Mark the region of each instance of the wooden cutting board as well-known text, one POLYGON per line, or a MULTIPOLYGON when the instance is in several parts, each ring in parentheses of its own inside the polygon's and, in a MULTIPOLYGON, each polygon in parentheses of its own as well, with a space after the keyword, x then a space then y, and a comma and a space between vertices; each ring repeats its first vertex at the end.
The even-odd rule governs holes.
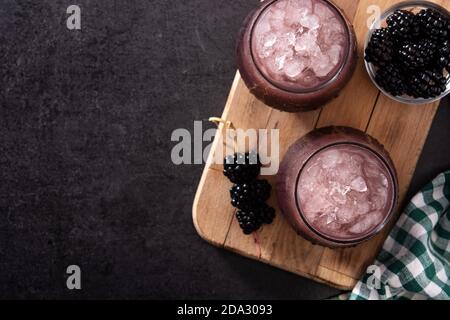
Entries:
MULTIPOLYGON (((323 109, 306 113, 290 114, 270 108, 252 96, 237 73, 221 118, 231 121, 236 128, 280 128, 280 160, 291 144, 315 128, 333 125, 349 126, 363 130, 380 141, 390 153, 398 173, 400 188, 400 204, 403 201, 434 117, 438 107, 438 103, 416 106, 397 103, 382 95, 371 82, 365 70, 363 59, 360 58, 354 76, 338 98, 327 104, 323 109)), ((239 254, 341 289, 351 289, 370 263, 374 260, 390 228, 370 241, 353 248, 339 249, 335 250, 312 244, 294 232, 279 211, 274 191, 269 202, 277 211, 277 217, 272 225, 265 226, 258 232, 250 236, 245 236, 240 229, 235 217, 235 210, 231 205, 228 191, 232 184, 222 175, 222 166, 215 164, 206 164, 193 205, 193 222, 200 236, 213 245, 227 249, 239 254)), ((359 56, 363 57, 363 46, 368 29, 367 22, 373 5, 377 5, 383 10, 400 1, 390 0, 335 0, 336 5, 340 6, 354 25, 359 44, 359 56)), ((212 145, 210 157, 223 142, 224 126, 220 125, 219 130, 212 145)), ((447 6, 448 0, 432 1, 447 6)), ((274 185, 275 176, 267 179, 274 185)))

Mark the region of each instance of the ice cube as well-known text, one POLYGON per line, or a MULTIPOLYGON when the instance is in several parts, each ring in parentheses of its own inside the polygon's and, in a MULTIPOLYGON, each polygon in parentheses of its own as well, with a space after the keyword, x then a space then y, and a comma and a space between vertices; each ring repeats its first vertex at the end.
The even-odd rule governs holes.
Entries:
POLYGON ((273 47, 277 40, 277 36, 274 34, 270 34, 264 37, 264 41, 263 45, 265 48, 272 47, 273 47))
POLYGON ((318 2, 316 2, 314 6, 314 13, 322 20, 326 20, 335 16, 334 14, 329 7, 322 3, 318 2))
POLYGON ((304 68, 303 64, 301 62, 298 58, 292 58, 288 60, 287 60, 285 64, 284 69, 285 74, 289 79, 293 80, 297 80, 301 75, 304 68))
POLYGON ((349 228, 349 232, 355 234, 361 234, 367 230, 369 230, 370 226, 363 218, 362 220, 356 223, 351 227, 349 228))
POLYGON ((304 188, 303 187, 309 191, 314 191, 314 190, 321 181, 322 177, 322 170, 319 164, 320 163, 312 163, 314 164, 309 164, 305 167, 304 172, 301 176, 302 183, 300 184, 300 188, 304 188))
POLYGON ((293 47, 295 43, 295 35, 291 33, 287 33, 280 37, 279 41, 275 42, 274 47, 277 53, 277 56, 285 56, 285 59, 290 58, 292 58, 294 54, 293 47))
POLYGON ((328 169, 336 167, 336 166, 342 162, 342 153, 337 150, 336 150, 331 149, 326 151, 322 154, 321 159, 322 166, 324 169, 328 169))
POLYGON ((311 60, 311 64, 314 72, 317 77, 324 77, 326 76, 333 70, 334 66, 331 62, 329 57, 321 52, 318 52, 311 60))
POLYGON ((285 10, 280 9, 275 7, 274 7, 268 12, 268 16, 270 21, 270 25, 275 31, 280 30, 283 28, 284 21, 285 17, 285 10))
POLYGON ((350 161, 352 162, 352 165, 359 165, 363 164, 364 160, 364 158, 360 155, 353 153, 352 153, 350 157, 350 161))
POLYGON ((278 1, 274 4, 274 8, 275 6, 276 8, 284 10, 285 9, 287 5, 287 1, 278 1))
POLYGON ((311 30, 311 31, 306 32, 299 37, 297 37, 297 38, 294 49, 298 54, 308 56, 312 56, 320 52, 320 49, 317 43, 317 32, 315 32, 311 30))
POLYGON ((301 34, 306 30, 300 25, 298 25, 296 29, 296 34, 300 35, 301 34))
POLYGON ((272 74, 276 74, 280 73, 279 68, 279 62, 276 57, 275 54, 272 54, 266 58, 265 61, 265 66, 268 72, 272 74))
POLYGON ((315 227, 328 233, 335 234, 337 234, 341 228, 341 224, 334 218, 332 214, 325 213, 318 216, 317 217, 313 222, 315 226, 315 227))
POLYGON ((306 9, 310 12, 311 12, 313 8, 312 1, 310 0, 289 0, 289 6, 292 8, 302 8, 306 9))
POLYGON ((278 55, 275 59, 275 62, 277 66, 277 71, 279 71, 283 70, 284 66, 287 56, 284 54, 280 54, 282 55, 278 55))
POLYGON ((353 180, 350 185, 350 187, 354 190, 358 192, 367 192, 368 190, 367 184, 366 183, 363 177, 359 176, 353 180))
POLYGON ((286 40, 289 46, 293 47, 294 46, 295 46, 296 41, 296 37, 295 33, 291 32, 290 32, 286 34, 286 40))
POLYGON ((372 206, 373 209, 376 210, 380 210, 384 209, 387 203, 387 199, 388 195, 387 192, 387 188, 379 188, 376 193, 371 196, 370 199, 372 206))
POLYGON ((375 163, 368 163, 364 166, 363 171, 365 172, 366 176, 370 178, 374 178, 379 176, 380 172, 379 168, 377 167, 375 163))
POLYGON ((260 35, 265 35, 271 31, 271 26, 267 19, 262 19, 256 26, 255 28, 255 32, 260 35))
POLYGON ((328 225, 337 220, 336 213, 332 212, 330 213, 326 213, 326 224, 328 225))
POLYGON ((301 22, 304 17, 309 14, 309 12, 307 8, 295 8, 289 7, 286 11, 285 19, 284 22, 286 26, 291 27, 299 25, 301 25, 301 22))
POLYGON ((341 228, 341 225, 335 221, 331 223, 326 225, 326 227, 328 230, 333 232, 334 233, 338 232, 341 228))
POLYGON ((327 54, 330 59, 330 60, 335 67, 339 62, 341 57, 342 47, 343 46, 338 45, 334 44, 336 45, 332 45, 330 49, 327 52, 327 54))
POLYGON ((333 190, 330 195, 331 197, 331 198, 336 205, 342 205, 346 204, 347 200, 347 197, 341 193, 336 191, 337 190, 333 190))
POLYGON ((273 9, 271 11, 271 18, 275 20, 283 20, 285 17, 285 10, 279 9, 281 8, 273 7, 273 9))
POLYGON ((300 18, 299 23, 304 27, 311 30, 315 30, 319 28, 320 24, 320 20, 319 19, 316 15, 312 14, 310 15, 308 14, 300 18))
POLYGON ((358 216, 358 214, 355 209, 351 203, 348 204, 339 208, 338 207, 337 216, 338 220, 342 223, 349 223, 355 220, 358 216))
POLYGON ((294 48, 296 52, 300 53, 302 52, 306 53, 306 49, 308 48, 308 43, 305 37, 306 36, 302 36, 298 37, 294 48))
POLYGON ((371 209, 374 210, 379 210, 383 209, 383 203, 382 199, 378 196, 372 196, 370 199, 371 209))
POLYGON ((371 210, 370 205, 367 201, 357 201, 355 206, 356 210, 355 210, 359 215, 363 215, 368 213, 371 210))
POLYGON ((321 42, 322 47, 330 47, 334 44, 343 45, 345 40, 344 34, 344 30, 340 21, 334 17, 330 18, 323 22, 320 28, 320 36, 322 43, 321 42))
POLYGON ((263 47, 259 52, 259 57, 263 59, 266 58, 273 56, 275 52, 275 48, 273 47, 267 47, 263 46, 263 47))
POLYGON ((362 167, 364 162, 364 158, 361 156, 354 153, 353 152, 350 156, 350 157, 348 160, 351 166, 351 167, 355 169, 354 172, 358 174, 358 175, 362 175, 362 167))
POLYGON ((331 202, 328 201, 323 195, 316 193, 312 193, 311 197, 308 199, 304 199, 304 208, 306 212, 324 212, 334 207, 331 202))
POLYGON ((329 225, 337 220, 336 213, 333 211, 326 211, 328 212, 323 212, 318 215, 319 223, 325 225, 329 225))
POLYGON ((344 30, 342 22, 336 17, 331 17, 333 18, 327 19, 327 23, 328 27, 332 30, 337 34, 343 34, 344 32, 344 30))
POLYGON ((384 187, 388 187, 388 180, 387 178, 384 174, 380 173, 380 177, 381 177, 382 184, 384 187))
POLYGON ((361 234, 372 229, 382 222, 383 216, 381 212, 379 211, 375 211, 367 214, 351 227, 350 226, 349 232, 353 233, 354 234, 361 234))
POLYGON ((295 46, 296 40, 296 36, 294 32, 288 32, 286 33, 285 33, 280 37, 279 42, 277 45, 280 50, 284 50, 288 48, 292 48, 295 46))
POLYGON ((259 57, 263 59, 272 56, 275 52, 275 45, 278 39, 276 35, 274 34, 269 34, 261 37, 258 46, 258 53, 259 57))
POLYGON ((285 20, 285 25, 290 26, 296 26, 298 25, 300 20, 303 16, 308 15, 312 13, 312 5, 311 0, 287 0, 288 4, 287 4, 285 9, 286 13, 285 20))
POLYGON ((342 205, 346 204, 348 198, 347 195, 350 190, 350 187, 342 184, 337 181, 329 181, 329 186, 328 184, 329 191, 329 195, 331 198, 335 205, 342 205))

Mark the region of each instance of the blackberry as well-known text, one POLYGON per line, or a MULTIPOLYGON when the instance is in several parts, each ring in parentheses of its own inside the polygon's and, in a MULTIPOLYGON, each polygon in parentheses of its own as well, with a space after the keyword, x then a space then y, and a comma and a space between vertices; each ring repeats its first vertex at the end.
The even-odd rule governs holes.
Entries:
POLYGON ((439 66, 446 69, 448 73, 449 72, 450 74, 450 41, 445 41, 440 49, 438 53, 439 59, 439 66))
POLYGON ((373 64, 378 67, 383 66, 393 60, 395 52, 394 47, 394 43, 391 36, 386 28, 376 29, 373 33, 365 51, 365 60, 373 64))
POLYGON ((416 22, 419 27, 422 34, 427 37, 433 40, 443 40, 447 39, 450 35, 450 23, 449 18, 445 16, 439 12, 433 9, 422 9, 416 16, 416 22))
POLYGON ((380 86, 385 90, 394 96, 399 96, 403 95, 406 91, 405 81, 404 77, 399 68, 392 64, 386 66, 378 69, 375 79, 376 83, 380 86))
POLYGON ((426 39, 413 43, 410 42, 403 45, 400 49, 398 55, 398 59, 402 66, 408 69, 415 69, 427 66, 435 59, 437 51, 437 45, 431 40, 426 39))
POLYGON ((418 24, 417 26, 416 22, 415 24, 416 20, 414 13, 404 10, 397 10, 386 19, 387 24, 389 33, 395 38, 401 40, 406 40, 411 39, 418 36, 419 32, 418 24))
POLYGON ((234 185, 230 190, 231 204, 235 207, 242 210, 247 210, 254 207, 258 204, 265 201, 270 197, 271 191, 271 185, 265 180, 255 180, 255 181, 248 183, 234 185))
POLYGON ((407 93, 415 98, 423 98, 427 99, 436 97, 446 90, 446 85, 447 79, 443 76, 442 72, 430 70, 421 70, 412 75, 410 80, 408 88, 407 93))
POLYGON ((275 209, 264 203, 262 203, 257 210, 258 210, 260 222, 263 224, 271 224, 273 221, 275 217, 275 209))
POLYGON ((249 182, 257 178, 260 173, 261 164, 258 156, 254 151, 249 153, 237 153, 233 155, 227 156, 224 161, 224 168, 223 172, 226 177, 233 183, 240 183, 249 182))
POLYGON ((238 210, 236 214, 236 217, 240 226, 244 233, 244 234, 248 235, 255 231, 257 231, 261 226, 262 225, 258 218, 258 214, 255 210, 251 209, 247 211, 238 210))
POLYGON ((264 224, 271 224, 275 217, 275 209, 262 202, 262 203, 255 204, 255 206, 246 210, 237 210, 236 217, 241 228, 245 234, 250 234, 255 231, 256 231, 264 224))

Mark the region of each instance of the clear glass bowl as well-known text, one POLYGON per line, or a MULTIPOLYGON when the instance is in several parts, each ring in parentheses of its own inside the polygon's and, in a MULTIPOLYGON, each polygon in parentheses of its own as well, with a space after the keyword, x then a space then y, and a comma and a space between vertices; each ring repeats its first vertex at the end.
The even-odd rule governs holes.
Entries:
MULTIPOLYGON (((375 29, 382 27, 386 27, 386 18, 390 16, 395 10, 407 10, 416 13, 423 9, 432 8, 450 17, 450 13, 443 7, 431 2, 425 1, 405 1, 395 5, 386 10, 379 18, 375 20, 370 29, 366 38, 364 49, 364 53, 375 29)), ((392 99, 402 103, 411 104, 424 104, 433 102, 441 99, 450 93, 450 76, 447 72, 447 88, 440 96, 428 99, 420 98, 415 98, 407 95, 399 96, 394 96, 387 92, 376 83, 375 78, 377 67, 370 63, 364 60, 367 71, 372 81, 379 90, 385 95, 392 99)))

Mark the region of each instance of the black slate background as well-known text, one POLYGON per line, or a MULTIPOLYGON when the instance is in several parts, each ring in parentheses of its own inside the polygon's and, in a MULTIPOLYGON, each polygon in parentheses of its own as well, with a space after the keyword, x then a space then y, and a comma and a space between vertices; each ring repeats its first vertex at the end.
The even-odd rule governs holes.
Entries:
MULTIPOLYGON (((234 53, 235 36, 243 18, 258 1, 192 0, 188 1, 138 0, 41 0, 1 0, 0 8, 0 298, 176 298, 319 299, 337 294, 337 290, 212 247, 197 237, 191 221, 191 206, 203 166, 174 166, 170 158, 172 131, 177 128, 193 129, 193 121, 221 114, 235 72, 234 53), (82 273, 82 291, 68 291, 65 286, 65 268, 71 264, 81 265, 82 273), (82 8, 82 31, 70 31, 65 27, 66 7, 76 3, 82 8)), ((440 171, 450 167, 449 103, 447 99, 441 107, 433 126, 411 188, 412 194, 440 171)))

